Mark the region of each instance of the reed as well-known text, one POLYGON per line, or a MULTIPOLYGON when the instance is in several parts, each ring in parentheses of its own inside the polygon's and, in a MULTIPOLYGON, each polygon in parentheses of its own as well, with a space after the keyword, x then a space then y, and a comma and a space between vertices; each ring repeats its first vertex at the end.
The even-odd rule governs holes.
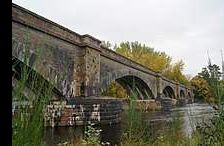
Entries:
MULTIPOLYGON (((44 118, 44 110, 49 101, 52 96, 53 85, 49 84, 43 77, 29 67, 27 64, 29 64, 29 46, 25 45, 23 49, 25 50, 23 56, 22 61, 18 60, 15 56, 12 60, 13 63, 12 68, 13 74, 12 79, 13 77, 12 101, 13 108, 12 127, 13 130, 12 135, 12 142, 13 146, 23 146, 40 145, 44 145, 42 141, 44 124, 43 120, 44 118)), ((41 54, 37 54, 36 62, 38 60, 41 54)))

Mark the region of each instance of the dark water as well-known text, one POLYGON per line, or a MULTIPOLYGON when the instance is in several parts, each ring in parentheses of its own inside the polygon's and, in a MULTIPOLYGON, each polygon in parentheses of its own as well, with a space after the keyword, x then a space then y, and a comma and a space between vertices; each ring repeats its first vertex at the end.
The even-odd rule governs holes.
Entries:
MULTIPOLYGON (((186 135, 190 137, 192 133, 197 124, 210 118, 214 115, 215 111, 212 107, 207 104, 202 104, 192 103, 194 104, 189 104, 183 107, 179 107, 172 109, 172 113, 166 113, 166 114, 159 111, 154 112, 150 112, 142 114, 143 118, 146 123, 151 124, 155 132, 154 134, 156 135, 163 130, 161 124, 163 124, 167 122, 172 120, 172 118, 178 115, 182 120, 182 132, 186 135)), ((60 127, 50 128, 52 127, 45 128, 44 135, 44 140, 46 144, 50 146, 54 146, 58 144, 58 143, 69 142, 75 142, 82 138, 84 133, 84 129, 83 125, 78 127, 60 127)), ((109 125, 99 125, 99 128, 102 129, 101 136, 101 141, 106 142, 110 142, 112 145, 119 144, 121 138, 122 132, 124 125, 122 125, 123 121, 119 124, 109 125)), ((122 121, 126 120, 123 117, 122 121)))
MULTIPOLYGON (((47 144, 49 146, 55 146, 59 143, 68 142, 76 142, 80 140, 83 137, 84 133, 84 128, 83 126, 79 126, 77 127, 57 127, 53 128, 49 127, 45 129, 44 134, 44 138, 45 144, 47 144)), ((121 124, 115 124, 111 125, 99 125, 98 127, 102 130, 101 133, 101 141, 104 142, 110 142, 111 145, 119 144, 122 132, 121 124)))

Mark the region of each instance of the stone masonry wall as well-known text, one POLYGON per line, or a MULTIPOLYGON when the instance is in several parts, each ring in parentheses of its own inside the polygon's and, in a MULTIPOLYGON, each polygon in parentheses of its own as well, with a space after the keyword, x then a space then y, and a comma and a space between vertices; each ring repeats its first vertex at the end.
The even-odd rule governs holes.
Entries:
POLYGON ((91 49, 92 48, 86 48, 85 59, 85 73, 86 71, 85 78, 85 96, 95 96, 99 95, 99 91, 100 75, 100 51, 91 49))
POLYGON ((81 98, 77 99, 74 103, 68 103, 64 101, 54 101, 49 104, 45 112, 45 126, 69 126, 82 125, 89 121, 93 122, 91 123, 111 124, 120 122, 121 118, 122 105, 122 101, 118 99, 107 97, 98 97, 96 98, 92 97, 87 99, 81 98))
POLYGON ((157 97, 157 81, 156 77, 146 73, 140 71, 134 68, 130 68, 130 67, 118 62, 116 62, 108 58, 101 56, 100 61, 100 69, 101 67, 100 74, 100 87, 102 87, 102 89, 108 86, 113 81, 114 81, 119 78, 130 75, 133 76, 135 76, 139 78, 145 82, 151 90, 154 97, 157 97))

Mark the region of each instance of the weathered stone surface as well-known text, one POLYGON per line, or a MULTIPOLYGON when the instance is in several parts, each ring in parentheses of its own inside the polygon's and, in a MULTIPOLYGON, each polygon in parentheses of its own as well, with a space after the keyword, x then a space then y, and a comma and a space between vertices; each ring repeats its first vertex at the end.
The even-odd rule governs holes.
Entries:
POLYGON ((86 98, 88 99, 83 98, 78 100, 75 100, 73 104, 67 103, 65 101, 61 102, 57 101, 52 102, 49 104, 45 113, 45 125, 48 126, 73 126, 83 124, 89 121, 97 123, 103 123, 107 124, 120 121, 120 115, 122 111, 122 100, 120 100, 112 98, 104 98, 99 97, 95 98, 93 97, 90 99, 86 98))
POLYGON ((161 103, 159 101, 153 100, 137 100, 135 101, 136 105, 136 108, 141 110, 144 111, 151 111, 160 110, 161 108, 161 103))
POLYGON ((160 101, 161 103, 161 108, 164 113, 170 113, 173 105, 174 105, 174 100, 173 100, 170 98, 166 97, 162 97, 160 101))

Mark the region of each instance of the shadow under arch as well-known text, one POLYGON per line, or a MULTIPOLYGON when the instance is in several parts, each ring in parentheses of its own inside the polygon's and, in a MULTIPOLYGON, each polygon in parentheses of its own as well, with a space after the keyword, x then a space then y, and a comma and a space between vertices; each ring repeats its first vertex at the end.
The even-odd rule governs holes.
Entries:
POLYGON ((163 95, 164 93, 165 97, 173 98, 177 98, 175 96, 175 93, 172 87, 168 86, 166 86, 163 90, 163 95))
POLYGON ((192 93, 188 92, 188 98, 191 98, 191 94, 192 93))
POLYGON ((138 96, 137 99, 142 99, 140 100, 155 98, 151 90, 147 84, 141 79, 138 77, 131 75, 128 75, 115 79, 115 82, 119 83, 120 85, 126 89, 129 95, 131 95, 133 93, 138 96))
MULTIPOLYGON (((61 100, 67 100, 65 96, 63 95, 61 91, 57 89, 58 88, 46 79, 39 73, 26 64, 15 56, 12 56, 12 80, 16 82, 13 83, 12 81, 12 84, 16 84, 19 80, 24 80, 24 82, 25 87, 32 92, 37 95, 38 95, 38 97, 45 93, 46 92, 50 92, 46 90, 51 90, 51 95, 61 100), (25 79, 22 78, 24 78, 24 74, 26 74, 27 78, 26 76, 25 79)), ((13 91, 15 85, 11 85, 13 86, 12 89, 13 91)))
POLYGON ((185 94, 183 90, 180 90, 180 98, 184 98, 185 96, 185 94))

